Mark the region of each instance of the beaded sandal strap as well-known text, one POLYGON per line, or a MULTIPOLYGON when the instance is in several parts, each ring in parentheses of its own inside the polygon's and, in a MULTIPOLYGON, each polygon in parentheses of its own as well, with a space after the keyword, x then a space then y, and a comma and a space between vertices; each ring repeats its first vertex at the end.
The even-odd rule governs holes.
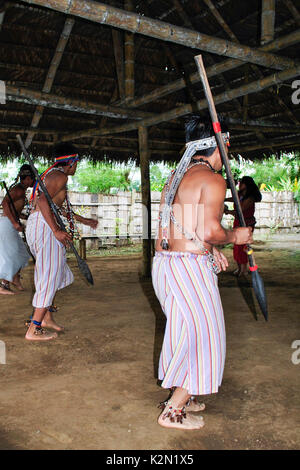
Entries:
POLYGON ((164 402, 158 406, 165 410, 162 415, 162 419, 164 420, 168 418, 169 418, 171 422, 178 422, 182 424, 184 418, 185 420, 187 416, 186 417, 185 407, 177 408, 173 406, 171 400, 164 402))

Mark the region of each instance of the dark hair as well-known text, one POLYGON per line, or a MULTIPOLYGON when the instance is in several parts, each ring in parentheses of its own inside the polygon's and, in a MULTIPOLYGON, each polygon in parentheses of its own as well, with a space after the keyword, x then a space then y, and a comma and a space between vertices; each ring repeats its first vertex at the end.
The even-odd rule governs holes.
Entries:
POLYGON ((28 176, 29 176, 33 179, 35 179, 35 176, 31 167, 29 164, 23 164, 20 168, 18 175, 20 179, 20 181, 22 181, 28 176))
MULTIPOLYGON (((185 126, 185 134, 186 142, 203 139, 208 137, 215 136, 212 124, 210 120, 204 118, 197 114, 193 114, 186 119, 185 126)), ((198 155, 209 157, 215 152, 216 146, 206 149, 204 149, 198 152, 197 151, 198 155)), ((228 130, 225 119, 221 116, 219 116, 219 120, 223 132, 227 132, 228 130)))
MULTIPOLYGON (((61 142, 63 143, 56 144, 53 148, 52 154, 53 158, 61 157, 63 156, 77 154, 78 156, 78 151, 76 147, 73 144, 69 143, 61 142)), ((65 166, 69 164, 68 162, 61 162, 60 164, 61 166, 65 166)))
POLYGON ((247 176, 243 176, 239 183, 242 183, 246 185, 246 192, 245 199, 251 197, 256 201, 254 202, 259 202, 262 200, 262 196, 260 192, 258 187, 252 177, 247 176))

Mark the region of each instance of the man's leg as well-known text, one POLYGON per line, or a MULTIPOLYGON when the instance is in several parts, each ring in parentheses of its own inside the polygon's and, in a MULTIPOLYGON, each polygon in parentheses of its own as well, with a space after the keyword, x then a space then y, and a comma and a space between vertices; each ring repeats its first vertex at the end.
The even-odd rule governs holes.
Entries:
POLYGON ((172 428, 192 430, 201 429, 204 425, 204 421, 202 416, 192 415, 190 413, 186 414, 185 408, 191 396, 185 388, 177 387, 174 392, 171 399, 167 402, 161 414, 158 419, 158 424, 163 427, 172 428))
POLYGON ((10 289, 10 285, 9 281, 5 280, 2 280, 0 284, 0 294, 5 295, 15 295, 15 293, 10 289))
POLYGON ((42 327, 42 323, 44 319, 45 315, 47 311, 47 308, 35 308, 34 314, 26 334, 25 337, 27 340, 34 341, 45 341, 53 339, 57 337, 57 332, 50 333, 45 331, 42 327))
POLYGON ((51 307, 48 307, 46 311, 45 315, 42 321, 42 327, 52 329, 59 332, 63 332, 64 331, 64 327, 57 324, 54 319, 53 314, 51 310, 51 307))
POLYGON ((19 291, 24 291, 24 288, 21 283, 21 278, 20 269, 15 275, 13 278, 12 283, 19 291))

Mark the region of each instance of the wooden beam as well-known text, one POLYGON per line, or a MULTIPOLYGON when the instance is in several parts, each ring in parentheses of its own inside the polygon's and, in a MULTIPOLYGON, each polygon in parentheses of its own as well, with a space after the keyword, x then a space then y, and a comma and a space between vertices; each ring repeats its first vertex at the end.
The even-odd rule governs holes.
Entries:
MULTIPOLYGON (((166 122, 175 119, 193 112, 192 106, 188 104, 183 106, 176 108, 156 116, 152 118, 148 118, 138 123, 135 122, 115 127, 104 129, 99 133, 99 130, 96 128, 70 134, 62 139, 64 140, 72 140, 93 135, 109 135, 109 134, 126 132, 137 129, 141 125, 146 127, 156 125, 162 122, 166 122)), ((230 101, 238 97, 253 93, 259 92, 267 88, 294 78, 300 74, 300 65, 291 69, 270 75, 264 78, 225 92, 217 95, 214 98, 216 105, 230 101)), ((207 103, 206 98, 197 102, 197 106, 198 112, 207 108, 207 103)))
POLYGON ((143 219, 143 256, 142 277, 151 277, 151 202, 150 179, 149 159, 148 136, 148 129, 145 127, 139 127, 138 129, 140 162, 141 180, 142 201, 143 219))
MULTIPOLYGON (((138 107, 148 103, 185 88, 187 82, 182 78, 156 89, 151 92, 136 98, 131 102, 126 103, 131 107, 138 107)), ((279 50, 281 49, 297 43, 300 41, 300 29, 286 36, 277 39, 261 48, 263 50, 279 50)), ((207 68, 207 74, 208 78, 227 72, 243 65, 243 62, 234 59, 230 59, 214 65, 207 68)), ((199 82, 200 80, 198 72, 190 75, 189 78, 189 83, 194 84, 199 82)))
POLYGON ((266 44, 270 42, 274 39, 275 15, 275 0, 262 0, 262 4, 261 27, 261 43, 262 45, 266 44))
POLYGON ((12 101, 21 102, 32 105, 38 105, 62 110, 87 114, 106 116, 111 118, 132 119, 138 120, 150 115, 146 112, 127 109, 110 105, 104 105, 84 100, 70 98, 42 92, 25 88, 8 85, 6 88, 6 95, 7 101, 12 101))
MULTIPOLYGON (((65 22, 63 30, 61 34, 53 57, 46 77, 42 91, 44 93, 49 93, 51 90, 57 70, 61 61, 63 54, 75 22, 75 20, 71 18, 67 18, 65 22)), ((37 128, 39 124, 42 117, 44 108, 41 106, 37 106, 32 119, 31 126, 33 128, 37 128)), ((28 149, 32 141, 34 135, 34 131, 30 131, 26 137, 25 146, 28 149)))
POLYGON ((236 37, 235 35, 230 28, 227 23, 221 15, 211 0, 204 0, 205 3, 208 7, 210 11, 221 26, 224 31, 226 32, 233 42, 239 42, 236 37))
POLYGON ((300 28, 300 14, 293 1, 291 0, 284 0, 284 2, 289 10, 292 16, 300 28))
MULTIPOLYGON (((124 49, 125 53, 125 102, 133 99, 135 91, 134 68, 135 59, 134 44, 134 35, 126 30, 125 35, 124 49)), ((134 8, 132 0, 125 0, 125 8, 128 12, 132 12, 134 8)))
POLYGON ((123 100, 125 96, 124 81, 124 59, 123 44, 123 40, 122 33, 118 30, 112 28, 112 33, 114 52, 116 68, 118 87, 119 96, 120 100, 123 100))
POLYGON ((24 0, 25 3, 38 5, 67 14, 72 15, 98 23, 108 25, 128 31, 163 40, 183 45, 191 48, 198 49, 211 53, 233 58, 246 62, 250 62, 270 68, 282 70, 295 65, 295 61, 243 45, 238 45, 232 42, 204 34, 161 21, 156 20, 110 6, 102 3, 89 0, 62 0, 58 2, 57 0, 24 0))
POLYGON ((230 149, 230 153, 236 153, 249 152, 257 150, 269 149, 278 148, 285 148, 289 147, 294 148, 299 148, 300 146, 300 134, 299 136, 293 139, 289 139, 276 142, 272 141, 266 141, 263 143, 258 143, 250 145, 241 146, 239 145, 235 145, 237 146, 230 149))
POLYGON ((247 123, 241 123, 239 124, 229 124, 230 129, 238 130, 242 130, 257 131, 265 133, 285 133, 283 134, 299 132, 299 127, 295 127, 288 126, 286 127, 273 125, 273 126, 250 125, 247 123))

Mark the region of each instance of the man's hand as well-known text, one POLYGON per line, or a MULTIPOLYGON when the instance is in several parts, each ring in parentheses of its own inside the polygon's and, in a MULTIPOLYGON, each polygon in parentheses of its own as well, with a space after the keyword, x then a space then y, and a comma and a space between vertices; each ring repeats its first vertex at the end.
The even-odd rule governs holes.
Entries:
POLYGON ((25 227, 21 224, 17 222, 14 224, 14 228, 19 232, 23 232, 25 227))
POLYGON ((218 268, 221 272, 222 270, 224 271, 227 269, 228 265, 228 261, 224 254, 215 247, 213 247, 212 252, 213 255, 218 268))
POLYGON ((233 231, 235 234, 235 239, 234 243, 237 245, 249 244, 253 243, 253 232, 252 227, 236 227, 238 228, 234 228, 233 231))
POLYGON ((92 219, 86 218, 84 224, 89 226, 93 229, 96 229, 98 225, 98 221, 94 219, 92 219))
POLYGON ((59 229, 53 232, 56 239, 60 242, 65 246, 67 247, 72 240, 72 239, 71 235, 66 232, 59 229))

